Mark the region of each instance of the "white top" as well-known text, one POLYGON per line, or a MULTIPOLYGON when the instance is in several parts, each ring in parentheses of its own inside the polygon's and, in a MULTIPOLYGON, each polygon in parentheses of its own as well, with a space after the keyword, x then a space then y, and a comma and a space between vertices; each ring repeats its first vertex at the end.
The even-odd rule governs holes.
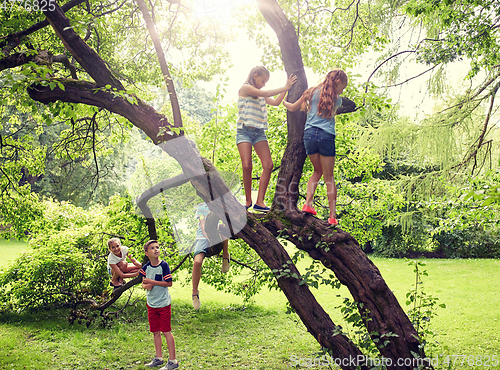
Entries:
POLYGON ((128 254, 128 247, 121 245, 123 246, 120 246, 121 253, 121 257, 116 256, 114 253, 110 252, 110 253, 108 256, 107 268, 110 269, 110 265, 113 264, 117 264, 125 260, 128 254))

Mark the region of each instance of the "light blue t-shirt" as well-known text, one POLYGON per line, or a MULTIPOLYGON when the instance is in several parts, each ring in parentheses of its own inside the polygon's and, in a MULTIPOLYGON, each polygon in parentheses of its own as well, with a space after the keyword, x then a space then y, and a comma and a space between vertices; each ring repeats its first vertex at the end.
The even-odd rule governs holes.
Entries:
MULTIPOLYGON (((167 282, 172 281, 172 277, 170 269, 168 263, 162 260, 157 266, 152 266, 150 260, 140 269, 139 274, 145 278, 151 279, 157 281, 165 281, 167 282)), ((169 293, 168 287, 164 287, 156 285, 150 290, 147 290, 147 303, 150 307, 155 308, 160 308, 165 307, 171 304, 171 297, 169 293)))
POLYGON ((198 217, 198 226, 196 235, 196 239, 206 239, 201 228, 200 220, 200 216, 201 217, 207 218, 206 217, 210 211, 210 210, 205 202, 198 204, 196 214, 197 219, 198 217))
MULTIPOLYGON (((325 132, 330 134, 335 135, 335 115, 333 113, 331 119, 327 119, 323 117, 318 115, 318 106, 321 89, 317 89, 313 94, 310 105, 311 107, 310 111, 307 113, 307 117, 305 126, 304 130, 307 130, 309 128, 320 128, 325 132)), ((338 96, 338 98, 334 105, 333 112, 334 113, 342 104, 342 98, 338 96)))

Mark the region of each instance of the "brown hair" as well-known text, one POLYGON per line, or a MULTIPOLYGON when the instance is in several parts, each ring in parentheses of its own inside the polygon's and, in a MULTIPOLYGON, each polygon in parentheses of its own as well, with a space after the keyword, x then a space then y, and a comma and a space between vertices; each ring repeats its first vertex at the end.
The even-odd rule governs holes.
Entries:
POLYGON ((148 248, 149 246, 154 243, 160 243, 156 240, 149 240, 149 241, 145 243, 144 248, 144 250, 147 254, 148 248))
POLYGON ((338 95, 336 94, 334 88, 338 85, 338 80, 347 83, 348 79, 347 75, 342 69, 334 69, 328 73, 323 81, 318 85, 310 88, 303 93, 304 98, 300 110, 309 112, 311 108, 310 104, 312 97, 317 89, 321 89, 318 107, 318 115, 326 119, 330 119, 335 113, 333 111, 334 105, 338 98, 338 95))
POLYGON ((256 74, 260 76, 264 76, 269 78, 270 74, 270 72, 263 66, 257 66, 253 68, 252 69, 249 74, 247 79, 246 82, 247 83, 255 87, 254 75, 256 74))

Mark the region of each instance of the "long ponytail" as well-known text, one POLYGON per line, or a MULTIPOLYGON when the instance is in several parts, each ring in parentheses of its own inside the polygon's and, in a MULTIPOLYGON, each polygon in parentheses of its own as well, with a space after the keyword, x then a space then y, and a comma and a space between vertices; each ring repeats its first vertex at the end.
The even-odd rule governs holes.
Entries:
POLYGON ((343 82, 347 82, 347 75, 342 69, 336 69, 329 72, 325 78, 323 82, 320 96, 318 106, 318 115, 324 118, 329 119, 336 113, 333 110, 338 97, 337 93, 335 92, 335 88, 337 85, 339 80, 343 82))
POLYGON ((330 119, 335 113, 333 111, 334 105, 338 98, 338 96, 335 92, 335 88, 338 83, 337 80, 344 82, 348 81, 347 75, 342 69, 334 69, 328 73, 322 83, 316 86, 310 88, 303 93, 303 101, 300 110, 309 112, 311 108, 310 104, 313 95, 317 89, 321 89, 321 91, 318 106, 318 115, 326 119, 330 119))

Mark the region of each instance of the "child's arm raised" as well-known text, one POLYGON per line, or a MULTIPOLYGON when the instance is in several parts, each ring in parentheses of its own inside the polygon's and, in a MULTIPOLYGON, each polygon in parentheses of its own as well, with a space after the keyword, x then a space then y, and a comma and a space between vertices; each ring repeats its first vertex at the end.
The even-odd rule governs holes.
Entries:
POLYGON ((127 254, 128 259, 129 257, 130 262, 134 264, 136 267, 141 268, 142 266, 142 264, 136 259, 127 254))
POLYGON ((270 105, 279 105, 283 99, 284 95, 291 87, 296 81, 297 77, 292 74, 287 80, 285 87, 268 90, 264 90, 258 89, 252 85, 246 84, 241 87, 239 91, 239 95, 243 97, 251 96, 258 97, 266 97, 266 103, 270 105), (279 94, 284 94, 278 104, 275 104, 271 103, 279 99, 270 98, 279 94))
POLYGON ((294 112, 298 110, 301 106, 303 101, 303 96, 300 97, 295 103, 291 103, 286 101, 283 102, 283 104, 289 111, 294 112))
POLYGON ((286 94, 286 93, 296 81, 297 77, 292 74, 291 74, 287 81, 286 86, 285 84, 286 91, 280 93, 276 99, 275 99, 271 97, 266 97, 266 104, 273 106, 279 106, 283 100, 286 94))

